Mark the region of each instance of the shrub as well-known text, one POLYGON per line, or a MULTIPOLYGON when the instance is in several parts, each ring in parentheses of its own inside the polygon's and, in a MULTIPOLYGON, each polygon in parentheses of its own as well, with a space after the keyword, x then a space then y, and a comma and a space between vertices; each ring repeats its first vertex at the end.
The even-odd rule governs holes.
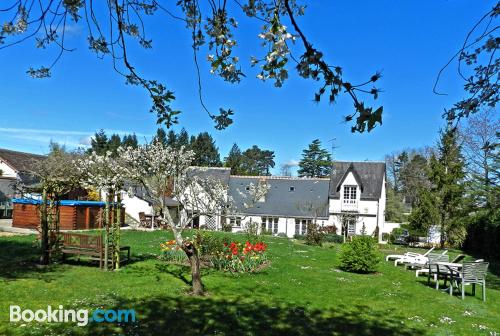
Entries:
POLYGON ((326 234, 323 239, 325 242, 336 243, 343 243, 343 236, 335 234, 326 234))
POLYGON ((180 263, 184 262, 187 258, 187 256, 185 252, 180 248, 179 247, 174 240, 170 240, 166 242, 161 244, 160 243, 161 250, 159 258, 164 261, 171 261, 175 262, 180 263))
POLYGON ((254 242, 258 240, 258 223, 251 220, 244 226, 244 232, 246 236, 247 240, 251 241, 249 242, 254 242))
POLYGON ((337 227, 335 225, 331 225, 329 226, 324 226, 322 229, 322 231, 326 234, 336 234, 337 232, 337 227))
POLYGON ((277 234, 277 237, 287 238, 287 235, 283 232, 281 232, 277 234))
POLYGON ((261 232, 261 235, 272 235, 272 231, 263 229, 261 232))
POLYGON ((264 242, 259 242, 252 244, 248 241, 244 244, 237 242, 232 242, 229 244, 225 243, 223 246, 223 251, 212 258, 212 266, 217 269, 234 273, 243 272, 255 272, 259 270, 259 267, 267 261, 267 246, 264 242))
POLYGON ((306 239, 306 235, 298 234, 296 234, 292 237, 294 237, 294 239, 300 240, 304 240, 306 239))
POLYGON ((324 235, 320 228, 317 224, 312 223, 307 226, 307 231, 305 239, 305 243, 308 245, 314 245, 321 246, 323 241, 324 235))
POLYGON ((230 242, 228 238, 219 234, 215 234, 211 232, 205 231, 197 231, 195 240, 200 256, 204 259, 209 259, 214 256, 223 251, 224 243, 230 242))
POLYGON ((343 245, 339 258, 340 262, 340 268, 346 271, 358 273, 371 273, 375 272, 381 257, 377 249, 374 238, 367 236, 354 236, 351 241, 343 245))

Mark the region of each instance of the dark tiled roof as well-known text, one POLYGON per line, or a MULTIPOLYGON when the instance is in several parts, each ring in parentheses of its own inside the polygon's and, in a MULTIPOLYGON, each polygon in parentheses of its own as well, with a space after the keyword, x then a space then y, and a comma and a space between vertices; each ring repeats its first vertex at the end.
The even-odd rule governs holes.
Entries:
POLYGON ((7 164, 18 172, 33 172, 33 167, 35 163, 46 158, 45 156, 36 154, 14 151, 0 148, 0 159, 6 162, 7 164))
POLYGON ((324 218, 328 217, 328 195, 329 179, 293 178, 259 177, 253 177, 231 176, 229 182, 229 194, 232 196, 239 213, 247 215, 261 215, 285 217, 302 217, 313 218, 315 217, 324 218), (248 202, 238 191, 244 193, 248 193, 245 188, 252 182, 256 186, 263 178, 270 187, 264 202, 257 202, 250 208, 245 208, 244 202, 248 202), (293 186, 293 192, 289 189, 293 186))
POLYGON ((337 199, 340 197, 340 192, 339 188, 348 171, 352 171, 356 178, 361 180, 362 187, 361 200, 378 200, 380 197, 383 185, 385 174, 385 163, 381 162, 347 162, 335 161, 333 163, 330 181, 330 197, 337 199))
POLYGON ((230 168, 216 167, 197 167, 193 166, 188 170, 188 174, 196 175, 201 178, 212 178, 219 181, 226 186, 229 182, 230 176, 230 168))

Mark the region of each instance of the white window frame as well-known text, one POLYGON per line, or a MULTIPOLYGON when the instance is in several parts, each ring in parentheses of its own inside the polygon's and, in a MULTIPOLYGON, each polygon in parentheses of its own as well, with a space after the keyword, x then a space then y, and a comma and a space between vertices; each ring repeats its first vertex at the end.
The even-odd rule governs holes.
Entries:
POLYGON ((262 223, 264 228, 265 226, 265 229, 273 234, 277 234, 278 233, 279 217, 262 217, 262 223))
POLYGON ((229 218, 229 224, 233 227, 241 227, 241 222, 242 218, 238 216, 234 216, 229 218))
POLYGON ((296 218, 295 221, 295 234, 300 235, 306 235, 307 233, 307 228, 309 224, 312 224, 312 219, 296 218))
POLYGON ((344 185, 343 194, 343 203, 346 204, 356 204, 357 202, 357 186, 353 185, 344 185))

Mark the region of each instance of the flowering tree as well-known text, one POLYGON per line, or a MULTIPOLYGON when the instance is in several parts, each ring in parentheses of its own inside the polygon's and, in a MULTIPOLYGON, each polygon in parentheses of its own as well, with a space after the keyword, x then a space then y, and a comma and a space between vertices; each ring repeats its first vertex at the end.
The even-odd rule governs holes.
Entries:
POLYGON ((195 295, 203 295, 203 285, 201 279, 199 253, 193 241, 182 237, 182 233, 185 228, 189 227, 195 217, 200 216, 213 216, 230 213, 234 210, 232 198, 228 194, 228 187, 219 180, 208 177, 203 177, 190 165, 195 153, 182 147, 178 148, 168 147, 157 141, 137 148, 129 148, 121 153, 122 164, 127 177, 141 185, 152 201, 153 205, 160 208, 160 221, 168 227, 173 233, 175 242, 186 254, 190 262, 192 279, 192 290, 195 295))
POLYGON ((73 162, 78 154, 66 152, 63 148, 53 146, 51 152, 46 159, 37 162, 34 166, 34 175, 40 182, 42 197, 40 205, 40 223, 41 245, 41 252, 40 263, 47 265, 50 261, 50 250, 58 250, 59 214, 59 203, 61 196, 69 192, 79 186, 80 176, 73 162))
POLYGON ((109 246, 110 239, 112 242, 116 269, 119 268, 120 222, 119 218, 120 208, 119 193, 123 188, 125 181, 125 176, 123 168, 119 161, 110 150, 104 154, 99 156, 95 151, 91 153, 78 161, 77 168, 81 175, 81 183, 83 187, 97 190, 100 195, 103 191, 106 196, 104 220, 105 232, 105 254, 104 258, 105 268, 108 269, 109 246), (115 212, 113 223, 110 223, 110 204, 115 212), (110 231, 110 225, 112 230, 110 231))
POLYGON ((55 48, 57 52, 54 60, 47 66, 28 69, 27 73, 34 78, 45 78, 51 76, 51 71, 63 55, 73 50, 68 44, 66 34, 75 24, 83 30, 89 49, 101 58, 108 57, 112 59, 113 67, 124 78, 126 83, 143 88, 151 98, 152 105, 150 111, 156 114, 159 123, 163 123, 168 127, 178 122, 179 112, 170 106, 175 97, 172 91, 156 80, 144 78, 132 62, 132 55, 136 49, 134 43, 145 49, 153 48, 153 42, 148 35, 148 17, 159 13, 164 14, 169 18, 183 22, 191 34, 194 62, 197 67, 199 96, 201 104, 218 129, 224 129, 232 123, 233 110, 220 108, 219 114, 210 112, 203 100, 198 54, 204 47, 211 72, 229 83, 239 83, 245 76, 238 54, 239 41, 235 37, 239 19, 249 19, 262 26, 258 37, 264 49, 260 56, 248 57, 252 66, 259 66, 256 77, 263 81, 272 81, 276 87, 281 87, 289 75, 289 69, 294 67, 299 77, 310 80, 318 86, 313 100, 317 102, 325 98, 333 104, 342 93, 352 100, 354 110, 344 118, 348 122, 353 121, 352 132, 369 131, 382 122, 382 106, 375 109, 364 104, 367 99, 376 99, 381 91, 372 85, 382 76, 378 72, 359 83, 346 80, 341 67, 328 61, 323 52, 316 48, 301 28, 298 18, 305 14, 305 6, 294 0, 232 0, 228 1, 200 0, 161 1, 153 0, 108 0, 98 7, 90 0, 40 0, 36 3, 17 0, 5 1, 0 6, 0 22, 5 23, 0 28, 0 50, 33 39, 37 48, 55 48))

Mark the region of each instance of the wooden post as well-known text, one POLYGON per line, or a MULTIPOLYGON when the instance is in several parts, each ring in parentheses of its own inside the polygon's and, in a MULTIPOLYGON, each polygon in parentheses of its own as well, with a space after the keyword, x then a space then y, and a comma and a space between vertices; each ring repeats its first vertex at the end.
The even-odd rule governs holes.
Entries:
POLYGON ((105 242, 104 248, 105 246, 104 265, 105 263, 104 269, 108 271, 108 267, 109 247, 109 213, 110 215, 109 208, 110 204, 109 203, 110 196, 110 192, 108 189, 107 193, 105 205, 105 214, 104 219, 105 231, 104 244, 105 242))
POLYGON ((88 206, 85 211, 85 227, 86 229, 90 229, 90 207, 88 206))

